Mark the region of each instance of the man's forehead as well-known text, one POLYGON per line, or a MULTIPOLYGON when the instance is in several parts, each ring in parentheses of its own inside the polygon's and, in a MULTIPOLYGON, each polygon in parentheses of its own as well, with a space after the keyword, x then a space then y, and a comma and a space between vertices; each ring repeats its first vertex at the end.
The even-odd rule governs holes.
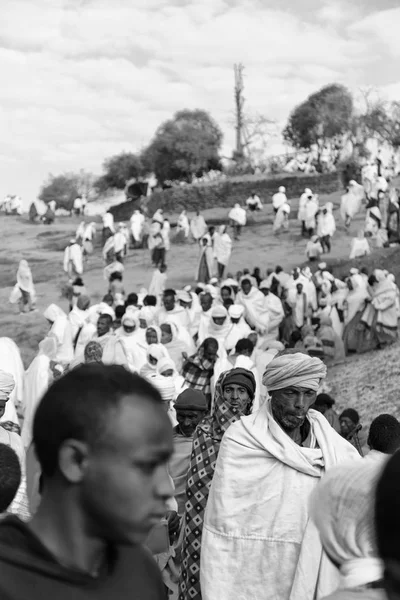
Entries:
POLYGON ((290 391, 297 392, 308 392, 315 391, 311 388, 306 386, 307 385, 300 386, 296 385, 293 385, 286 387, 276 391, 281 392, 286 392, 290 391))

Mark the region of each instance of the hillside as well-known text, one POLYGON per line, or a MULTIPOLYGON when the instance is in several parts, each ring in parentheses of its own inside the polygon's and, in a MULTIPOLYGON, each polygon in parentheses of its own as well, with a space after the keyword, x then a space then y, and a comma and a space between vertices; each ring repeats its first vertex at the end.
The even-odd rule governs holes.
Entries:
POLYGON ((400 419, 400 375, 399 362, 400 344, 396 344, 390 348, 348 358, 345 362, 329 368, 327 382, 330 388, 331 395, 336 399, 337 407, 339 411, 347 407, 355 408, 361 415, 364 427, 368 427, 373 418, 382 413, 390 413, 400 419))

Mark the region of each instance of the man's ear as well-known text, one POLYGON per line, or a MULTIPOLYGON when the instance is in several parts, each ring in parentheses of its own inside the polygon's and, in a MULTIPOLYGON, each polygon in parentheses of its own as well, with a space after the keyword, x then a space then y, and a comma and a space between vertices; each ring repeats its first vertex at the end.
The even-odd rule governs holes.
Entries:
POLYGON ((59 470, 70 483, 79 483, 82 481, 88 461, 89 450, 86 443, 73 439, 69 439, 64 441, 59 450, 59 470))

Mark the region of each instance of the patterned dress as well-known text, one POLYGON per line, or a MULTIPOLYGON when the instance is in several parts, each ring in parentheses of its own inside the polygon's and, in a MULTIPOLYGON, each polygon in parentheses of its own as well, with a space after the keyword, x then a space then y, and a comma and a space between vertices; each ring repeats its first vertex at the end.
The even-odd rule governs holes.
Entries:
POLYGON ((225 378, 228 372, 221 375, 216 385, 214 403, 214 411, 212 415, 204 418, 198 426, 194 435, 192 451, 186 487, 186 498, 184 521, 184 536, 182 548, 182 565, 179 583, 179 600, 201 600, 200 577, 200 557, 202 533, 205 510, 222 438, 229 426, 243 416, 251 413, 252 398, 244 409, 233 408, 223 395, 223 386, 225 378))

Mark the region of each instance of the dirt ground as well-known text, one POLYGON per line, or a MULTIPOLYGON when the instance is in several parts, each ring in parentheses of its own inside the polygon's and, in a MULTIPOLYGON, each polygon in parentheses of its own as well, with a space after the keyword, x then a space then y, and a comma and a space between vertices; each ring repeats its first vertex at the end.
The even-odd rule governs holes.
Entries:
MULTIPOLYGON (((67 304, 61 293, 67 279, 62 268, 64 247, 74 235, 80 220, 74 217, 57 218, 56 222, 50 226, 29 223, 27 216, 17 217, 0 214, 0 300, 2 307, 0 318, 0 335, 12 337, 20 347, 24 363, 28 365, 36 353, 39 341, 45 336, 48 326, 42 315, 43 311, 50 303, 56 302, 66 310, 67 304), (23 257, 29 261, 32 270, 38 296, 37 304, 38 312, 22 315, 17 314, 17 308, 8 302, 19 262, 23 257)), ((399 412, 397 399, 400 380, 397 367, 398 347, 349 360, 346 364, 333 367, 328 377, 339 406, 357 406, 369 421, 378 411, 399 412)), ((239 241, 234 243, 229 269, 233 273, 246 267, 252 269, 258 265, 264 275, 267 268, 272 268, 279 264, 287 270, 305 262, 306 241, 301 238, 299 222, 292 218, 290 222, 290 232, 274 236, 272 232, 272 209, 267 205, 262 212, 250 217, 239 241)), ((168 285, 179 289, 184 285, 193 284, 199 255, 198 247, 195 243, 173 244, 167 258, 168 266, 168 285)), ((338 229, 333 242, 332 253, 323 259, 339 267, 348 259, 351 240, 362 225, 364 217, 360 215, 353 223, 349 233, 345 232, 339 214, 340 193, 336 193, 319 198, 323 202, 330 201, 334 203, 338 229)), ((149 250, 130 250, 126 261, 124 282, 126 292, 136 291, 149 285, 152 274, 149 250)), ((89 260, 84 273, 84 281, 93 302, 98 301, 106 292, 100 242, 102 226, 99 222, 95 252, 89 260)), ((207 221, 221 221, 227 216, 228 210, 218 208, 202 212, 207 221)), ((385 258, 390 261, 391 249, 377 252, 368 262, 371 267, 385 258)), ((297 214, 297 202, 291 201, 293 217, 297 214)), ((167 215, 173 224, 177 215, 167 215)))

